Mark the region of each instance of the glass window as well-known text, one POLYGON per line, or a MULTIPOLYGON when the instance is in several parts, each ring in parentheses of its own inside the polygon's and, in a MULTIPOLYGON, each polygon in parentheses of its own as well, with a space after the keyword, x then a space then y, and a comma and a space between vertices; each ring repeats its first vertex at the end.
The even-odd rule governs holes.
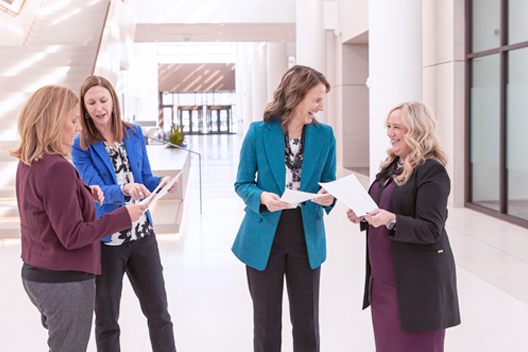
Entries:
POLYGON ((527 67, 528 57, 528 48, 509 51, 508 67, 507 102, 507 157, 506 161, 508 185, 508 213, 519 218, 528 219, 528 159, 526 156, 528 149, 528 139, 525 132, 528 131, 528 119, 526 116, 528 112, 528 71, 527 67))
POLYGON ((470 147, 471 153, 470 157, 471 167, 472 202, 490 209, 499 211, 500 157, 500 85, 499 54, 487 56, 471 60, 472 70, 472 79, 470 91, 470 103, 471 109, 470 113, 471 143, 470 147))
POLYGON ((528 1, 524 0, 509 0, 508 6, 509 10, 509 28, 508 32, 509 40, 509 44, 515 44, 521 42, 528 41, 528 1))
POLYGON ((500 47, 500 0, 473 0, 472 17, 473 21, 472 36, 472 52, 477 52, 500 47))

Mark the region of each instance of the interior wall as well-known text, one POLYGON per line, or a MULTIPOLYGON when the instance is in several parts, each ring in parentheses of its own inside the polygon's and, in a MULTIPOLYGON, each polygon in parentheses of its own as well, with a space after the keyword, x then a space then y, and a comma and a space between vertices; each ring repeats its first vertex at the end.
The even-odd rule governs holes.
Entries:
POLYGON ((235 90, 235 63, 229 63, 227 64, 159 64, 159 91, 177 91, 181 92, 198 91, 202 91, 235 90))
POLYGON ((127 118, 130 120, 143 121, 157 121, 159 112, 159 93, 157 53, 157 43, 135 43, 133 46, 133 53, 129 70, 127 71, 127 96, 125 113, 130 114, 127 118))
POLYGON ((343 166, 347 168, 365 168, 369 167, 369 90, 365 84, 369 75, 369 61, 368 44, 342 44, 342 112, 343 120, 342 127, 343 161, 343 166))
POLYGON ((423 101, 433 108, 438 122, 438 128, 442 145, 448 156, 447 169, 451 179, 451 192, 449 201, 452 206, 464 206, 465 200, 465 166, 466 162, 465 153, 465 96, 464 92, 465 72, 464 36, 465 26, 464 2, 453 0, 431 2, 423 1, 423 101))

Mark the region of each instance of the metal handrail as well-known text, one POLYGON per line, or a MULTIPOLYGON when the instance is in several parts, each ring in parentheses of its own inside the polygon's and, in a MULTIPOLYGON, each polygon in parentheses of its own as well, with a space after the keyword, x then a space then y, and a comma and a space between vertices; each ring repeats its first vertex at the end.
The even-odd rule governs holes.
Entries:
POLYGON ((201 174, 202 176, 201 169, 201 154, 197 152, 177 145, 170 142, 165 141, 145 134, 144 136, 148 138, 170 146, 190 152, 190 153, 198 155, 199 159, 199 177, 200 197, 200 214, 202 214, 202 179, 201 174))

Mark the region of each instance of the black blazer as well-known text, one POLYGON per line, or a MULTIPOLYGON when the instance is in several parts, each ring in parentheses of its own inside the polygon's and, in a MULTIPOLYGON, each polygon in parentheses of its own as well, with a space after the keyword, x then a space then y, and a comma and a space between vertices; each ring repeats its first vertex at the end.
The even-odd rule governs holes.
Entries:
MULTIPOLYGON (((389 231, 391 242, 401 323, 403 331, 436 331, 460 324, 460 317, 456 283, 455 262, 445 228, 447 216, 447 201, 450 190, 450 182, 446 169, 437 160, 429 159, 416 168, 407 183, 402 186, 395 185, 390 199, 388 211, 397 214, 397 223, 394 230, 389 231)), ((365 290, 363 308, 370 306, 371 272, 367 246, 367 261, 365 290)), ((363 223, 362 230, 367 229, 367 225, 363 223)))

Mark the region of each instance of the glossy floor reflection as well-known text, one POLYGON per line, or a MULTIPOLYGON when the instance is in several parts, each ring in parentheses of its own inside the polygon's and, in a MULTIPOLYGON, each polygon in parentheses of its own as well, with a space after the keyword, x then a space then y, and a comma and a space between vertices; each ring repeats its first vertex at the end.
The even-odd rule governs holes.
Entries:
MULTIPOLYGON (((230 249, 243 214, 244 205, 234 192, 233 183, 235 182, 241 138, 235 135, 197 136, 189 138, 189 147, 202 153, 203 211, 200 215, 197 158, 193 156, 193 166, 182 230, 178 235, 158 237, 163 263, 170 308, 179 352, 248 352, 252 350, 252 309, 243 266, 232 254, 230 249)), ((528 230, 479 214, 469 209, 449 209, 448 231, 458 266, 458 279, 462 318, 462 325, 448 330, 446 337, 446 352, 528 352, 528 230)), ((322 352, 375 351, 369 310, 361 311, 364 270, 364 235, 359 232, 358 227, 348 222, 345 215, 346 208, 340 202, 326 220, 329 259, 323 264, 321 288, 321 324, 322 352)), ((0 277, 2 281, 0 292, 0 351, 46 351, 46 331, 41 327, 38 314, 23 291, 20 280, 20 241, 0 241, 0 277)), ((151 351, 146 323, 129 283, 125 280, 120 320, 122 351, 137 352, 151 351)), ((283 351, 292 351, 289 317, 285 309, 283 329, 283 351)), ((92 335, 88 351, 96 351, 92 335)), ((339 177, 344 176, 347 171, 339 170, 339 177)))

